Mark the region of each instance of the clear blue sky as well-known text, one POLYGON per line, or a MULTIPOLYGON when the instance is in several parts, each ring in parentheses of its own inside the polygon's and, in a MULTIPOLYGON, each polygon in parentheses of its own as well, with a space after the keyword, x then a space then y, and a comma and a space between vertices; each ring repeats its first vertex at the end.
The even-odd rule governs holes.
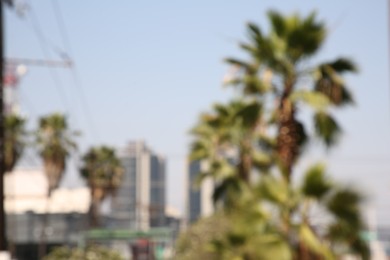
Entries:
MULTIPOLYGON (((265 12, 270 9, 275 9, 287 14, 294 12, 306 14, 312 10, 317 10, 319 17, 327 22, 329 29, 329 37, 318 59, 331 59, 340 55, 353 58, 359 66, 360 74, 348 77, 348 82, 355 95, 357 107, 335 112, 344 128, 345 135, 338 149, 326 153, 313 149, 307 159, 320 158, 329 161, 330 171, 339 178, 356 184, 366 190, 372 203, 381 208, 379 219, 390 219, 390 205, 384 197, 390 198, 390 121, 387 8, 386 1, 343 0, 319 1, 235 1, 229 0, 199 1, 137 1, 67 0, 60 3, 69 38, 72 48, 72 52, 93 119, 87 120, 83 108, 80 89, 74 84, 70 70, 58 69, 54 71, 61 83, 55 85, 48 69, 30 67, 19 88, 21 106, 33 124, 38 116, 55 111, 66 111, 74 127, 85 133, 80 140, 82 152, 89 146, 103 143, 119 147, 124 145, 128 140, 142 138, 157 152, 166 155, 168 162, 168 199, 171 204, 183 210, 183 186, 185 162, 189 138, 187 133, 201 111, 207 110, 212 102, 226 100, 230 93, 221 87, 221 81, 227 69, 221 60, 228 56, 243 56, 236 44, 245 39, 245 23, 251 20, 267 27, 265 12)), ((62 41, 50 0, 27 1, 39 21, 46 43, 44 52, 33 29, 30 14, 23 19, 8 9, 6 17, 6 53, 8 57, 44 58, 47 52, 52 59, 59 59, 56 48, 68 50, 62 41)), ((72 166, 63 185, 77 184, 76 172, 72 166)))

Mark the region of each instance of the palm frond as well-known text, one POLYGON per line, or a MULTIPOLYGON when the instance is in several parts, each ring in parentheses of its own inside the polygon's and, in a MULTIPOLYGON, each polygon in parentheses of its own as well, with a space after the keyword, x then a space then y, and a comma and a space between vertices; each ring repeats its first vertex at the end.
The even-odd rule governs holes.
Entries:
POLYGON ((273 10, 272 10, 267 13, 267 14, 270 21, 272 27, 272 31, 276 33, 280 38, 284 38, 285 37, 288 30, 285 18, 279 13, 273 10))
POLYGON ((345 58, 340 58, 336 60, 331 62, 327 62, 320 65, 318 67, 315 74, 315 91, 321 92, 327 96, 334 105, 339 106, 353 103, 353 99, 352 95, 347 88, 342 80, 341 75, 347 72, 356 72, 357 70, 356 65, 351 61, 345 58))
POLYGON ((306 172, 304 176, 304 178, 302 186, 302 191, 305 196, 312 197, 317 198, 315 199, 320 199, 327 194, 330 190, 332 186, 330 182, 327 178, 325 174, 325 172, 324 165, 320 164, 316 164, 309 168, 306 172))
POLYGON ((314 124, 316 133, 319 138, 324 142, 327 147, 329 147, 336 144, 341 133, 341 129, 336 121, 328 114, 324 112, 317 112, 314 116, 314 124))
POLYGON ((338 218, 346 222, 350 225, 357 228, 361 228, 363 222, 360 213, 360 206, 363 199, 362 195, 358 192, 350 188, 340 188, 334 192, 327 203, 327 207, 332 214, 338 218))

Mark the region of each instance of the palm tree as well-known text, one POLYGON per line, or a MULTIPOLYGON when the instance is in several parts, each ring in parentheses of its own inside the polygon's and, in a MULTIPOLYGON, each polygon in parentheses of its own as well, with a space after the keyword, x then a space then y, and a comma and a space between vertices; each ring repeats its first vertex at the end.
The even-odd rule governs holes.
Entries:
POLYGON ((201 258, 214 259, 270 259, 295 259, 299 260, 338 259, 345 254, 359 256, 364 260, 369 259, 370 252, 367 243, 361 238, 361 232, 364 228, 360 207, 363 197, 360 193, 350 187, 342 186, 333 181, 326 173, 324 165, 320 164, 315 164, 306 171, 301 182, 295 186, 289 185, 283 177, 272 174, 261 176, 259 182, 253 183, 252 192, 249 196, 240 196, 235 198, 239 203, 234 204, 234 210, 217 211, 213 216, 200 220, 179 238, 177 246, 177 259, 197 259, 201 258), (286 229, 285 219, 289 222, 290 229, 286 229))
POLYGON ((15 115, 9 115, 5 117, 5 162, 6 172, 11 172, 18 161, 21 157, 24 149, 26 140, 25 141, 26 136, 25 125, 25 119, 19 116, 15 115))
POLYGON ((82 177, 86 180, 91 192, 90 219, 92 227, 99 227, 99 220, 100 203, 109 195, 114 195, 119 186, 120 186, 123 173, 123 169, 119 160, 116 155, 115 150, 106 146, 104 146, 91 148, 83 157, 83 167, 80 169, 82 177))
POLYGON ((223 162, 237 169, 238 174, 241 180, 245 182, 249 182, 251 169, 253 164, 252 151, 252 144, 255 140, 257 127, 260 121, 261 109, 261 105, 255 101, 246 101, 237 99, 226 105, 218 104, 214 105, 214 111, 211 113, 206 113, 202 115, 197 125, 191 132, 196 138, 192 145, 190 158, 193 160, 202 160, 209 159, 210 171, 215 173, 222 169, 223 162), (237 165, 231 165, 235 162, 229 161, 229 154, 237 154, 239 158, 237 165), (213 166, 217 167, 212 170, 213 166))
POLYGON ((36 133, 36 140, 39 152, 44 164, 44 171, 48 180, 48 197, 50 197, 52 193, 58 186, 66 167, 66 159, 70 156, 70 151, 76 149, 77 146, 73 139, 79 134, 69 130, 67 119, 63 114, 55 113, 40 118, 39 123, 39 127, 36 133))
MULTIPOLYGON (((5 115, 5 141, 4 145, 5 153, 4 151, 5 159, 5 172, 11 173, 18 161, 22 156, 26 144, 26 140, 27 134, 25 130, 25 119, 15 114, 5 115)), ((15 246, 12 237, 9 237, 9 248, 12 255, 14 255, 15 251, 15 246)), ((14 235, 16 231, 16 225, 9 220, 9 224, 12 228, 12 235, 14 235)), ((11 234, 8 235, 11 236, 11 234)))
POLYGON ((279 165, 287 180, 290 181, 293 167, 301 152, 307 136, 304 124, 300 122, 297 115, 299 111, 298 107, 302 102, 314 108, 314 122, 317 135, 329 146, 335 144, 340 133, 340 128, 336 121, 329 113, 329 107, 338 107, 352 103, 352 98, 341 77, 343 73, 356 71, 355 65, 349 59, 339 58, 333 61, 311 66, 311 59, 320 49, 325 39, 326 31, 324 24, 316 19, 315 12, 304 18, 297 15, 285 17, 278 13, 272 11, 267 14, 271 25, 269 33, 264 34, 257 25, 252 23, 248 24, 249 38, 249 43, 240 44, 242 48, 251 55, 251 60, 247 62, 236 59, 227 59, 226 61, 241 69, 240 73, 234 77, 228 83, 239 86, 245 96, 259 97, 266 107, 272 107, 269 117, 269 123, 277 127, 276 149, 278 157, 279 165), (274 102, 268 105, 269 101, 274 102))
POLYGON ((214 198, 215 202, 222 199, 225 206, 237 203, 237 195, 246 193, 251 180, 252 174, 254 169, 265 171, 272 166, 272 157, 256 147, 260 137, 259 130, 262 124, 262 106, 257 100, 250 100, 236 99, 226 104, 215 104, 211 113, 206 113, 202 114, 198 123, 191 132, 195 138, 191 147, 190 159, 196 161, 203 161, 208 165, 208 169, 199 175, 198 182, 208 177, 214 178, 215 182, 214 198))
MULTIPOLYGON (((48 201, 47 206, 49 208, 49 200, 54 190, 58 187, 66 167, 66 159, 70 156, 70 151, 76 149, 77 146, 73 139, 79 133, 70 131, 66 117, 63 114, 55 113, 40 118, 38 128, 36 132, 36 142, 39 153, 43 161, 44 169, 48 182, 48 186, 47 197, 48 201)), ((39 251, 39 258, 42 258, 46 253, 46 237, 45 230, 48 223, 48 208, 47 209, 43 219, 43 226, 39 251)))
POLYGON ((330 109, 352 104, 353 100, 341 77, 343 73, 356 71, 354 64, 346 58, 339 58, 334 61, 312 66, 310 58, 318 52, 325 38, 326 32, 324 24, 316 20, 315 13, 303 18, 297 15, 285 17, 275 12, 269 12, 268 16, 271 24, 270 33, 264 34, 255 24, 249 24, 250 43, 240 45, 252 57, 248 62, 237 59, 225 60, 239 69, 226 83, 240 89, 241 96, 227 105, 215 105, 213 111, 202 115, 198 123, 191 133, 194 137, 189 158, 208 162, 208 170, 202 173, 200 177, 211 177, 215 179, 214 200, 223 202, 223 213, 231 215, 236 211, 239 219, 246 219, 250 207, 264 207, 258 221, 263 222, 262 228, 267 227, 266 231, 254 227, 237 240, 235 235, 232 241, 217 241, 217 250, 222 249, 220 257, 224 256, 224 250, 238 250, 242 259, 259 259, 250 255, 251 243, 246 243, 253 239, 257 241, 268 241, 268 235, 279 238, 276 241, 288 244, 294 259, 334 259, 346 253, 353 253, 359 255, 364 259, 368 259, 369 253, 367 245, 360 237, 360 233, 364 228, 360 208, 362 197, 357 191, 339 186, 325 178, 323 166, 315 166, 307 171, 302 186, 296 187, 291 180, 293 168, 302 153, 309 138, 305 124, 298 119, 302 104, 313 108, 315 134, 328 148, 337 143, 341 130, 338 124, 330 113, 330 109), (313 217, 312 213, 320 211, 328 219, 324 223, 313 217), (259 173, 258 178, 251 179, 251 174, 259 173), (245 251, 239 250, 244 245, 245 251))
POLYGON ((293 258, 288 244, 282 237, 272 230, 272 227, 266 223, 264 216, 257 210, 253 206, 240 209, 244 211, 236 211, 229 214, 222 212, 218 212, 211 216, 200 220, 193 225, 180 235, 176 243, 176 254, 174 258, 179 260, 206 259, 214 260, 225 259, 235 259, 258 260, 256 259, 271 260, 275 259, 282 260, 289 260, 293 258))

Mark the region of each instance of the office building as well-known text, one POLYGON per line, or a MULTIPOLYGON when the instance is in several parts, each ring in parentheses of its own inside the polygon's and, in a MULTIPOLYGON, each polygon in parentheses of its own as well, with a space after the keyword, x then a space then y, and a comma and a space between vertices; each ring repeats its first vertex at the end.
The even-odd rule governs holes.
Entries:
POLYGON ((200 185, 198 179, 201 172, 206 170, 207 166, 205 162, 197 161, 193 161, 188 164, 187 176, 186 199, 186 216, 188 224, 192 223, 201 217, 205 217, 210 215, 214 212, 213 195, 214 185, 214 181, 210 178, 204 179, 200 185))
POLYGON ((111 204, 110 223, 109 225, 113 228, 141 230, 147 230, 153 227, 160 227, 165 225, 165 210, 166 202, 165 191, 166 187, 165 172, 165 159, 161 156, 155 153, 142 141, 131 141, 119 154, 125 171, 122 184, 111 204))

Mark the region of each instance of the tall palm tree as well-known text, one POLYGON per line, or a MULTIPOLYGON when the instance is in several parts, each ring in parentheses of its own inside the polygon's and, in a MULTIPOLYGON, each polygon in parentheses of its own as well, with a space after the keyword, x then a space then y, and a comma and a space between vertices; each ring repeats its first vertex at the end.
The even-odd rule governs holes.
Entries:
MULTIPOLYGON (((44 167, 44 171, 48 181, 48 186, 47 197, 48 201, 47 206, 49 208, 49 200, 54 190, 58 187, 66 167, 66 160, 69 156, 71 151, 77 148, 77 146, 73 139, 78 133, 69 130, 67 119, 63 114, 58 113, 54 113, 40 118, 38 128, 36 131, 36 142, 39 154, 43 161, 44 167)), ((46 235, 45 230, 48 223, 48 208, 47 209, 43 219, 43 225, 39 250, 39 258, 42 258, 46 253, 46 235)))
POLYGON ((5 162, 6 172, 11 172, 18 161, 21 157, 26 143, 26 136, 27 134, 25 130, 25 119, 17 115, 9 115, 5 117, 5 162))
POLYGON ((40 118, 38 129, 36 132, 36 140, 39 152, 44 164, 44 171, 48 180, 48 197, 50 197, 53 191, 58 187, 66 167, 66 159, 69 157, 71 150, 78 149, 74 139, 78 134, 77 132, 70 131, 66 117, 62 114, 58 113, 54 113, 40 118))
MULTIPOLYGON (((22 156, 24 149, 26 145, 27 134, 25 128, 25 119, 15 114, 5 115, 5 134, 4 152, 5 158, 5 172, 11 173, 17 163, 22 156)), ((16 225, 9 220, 9 225, 12 229, 9 239, 9 248, 12 255, 14 255, 15 251, 15 246, 12 237, 16 232, 16 225)))
POLYGON ((120 186, 123 173, 123 169, 114 149, 106 146, 102 146, 100 147, 93 147, 82 157, 83 165, 80 171, 82 176, 86 181, 91 191, 90 222, 92 227, 98 227, 99 225, 100 217, 99 219, 100 203, 109 195, 114 195, 119 186, 120 186))
MULTIPOLYGON (((238 212, 239 218, 245 218, 246 207, 266 206, 261 218, 265 219, 264 223, 271 225, 271 233, 284 240, 289 246, 295 259, 334 259, 348 252, 360 255, 363 259, 367 259, 369 255, 368 247, 359 234, 364 228, 360 210, 361 196, 358 192, 347 188, 342 188, 326 179, 322 168, 318 166, 312 168, 306 173, 303 184, 297 188, 291 181, 293 169, 302 152, 310 136, 307 132, 305 124, 298 119, 302 104, 313 108, 315 134, 328 148, 337 143, 341 129, 331 114, 331 109, 351 104, 353 100, 341 77, 344 73, 357 71, 354 65, 349 59, 339 58, 334 61, 313 65, 310 59, 319 51, 326 36, 325 26, 322 22, 318 22, 314 13, 304 18, 297 15, 285 17, 275 12, 269 12, 268 16, 271 24, 269 32, 265 34, 255 24, 248 24, 250 42, 240 46, 251 55, 249 62, 231 58, 226 61, 238 68, 226 83, 238 88, 241 94, 239 99, 225 105, 216 105, 211 113, 204 114, 192 132, 194 139, 191 149, 191 160, 205 160, 209 165, 209 169, 200 176, 212 176, 217 183, 214 192, 214 198, 223 202, 225 213, 238 212), (319 209, 322 215, 328 217, 327 222, 321 227, 317 219, 312 218, 311 213, 319 209), (249 178, 254 172, 261 173, 254 181, 249 178)), ((223 246, 219 241, 217 248, 236 249, 244 245, 243 241, 251 240, 251 231, 248 237, 242 237, 238 240, 241 244, 234 245, 235 238, 223 246)), ((261 233, 260 240, 267 240, 267 233, 261 233)), ((243 255, 243 259, 253 259, 248 255, 243 255)))
POLYGON ((239 86, 245 96, 256 96, 264 102, 264 106, 271 108, 270 121, 277 129, 276 149, 278 157, 279 165, 288 181, 290 180, 294 164, 301 152, 307 136, 305 126, 298 118, 299 107, 302 103, 314 107, 314 122, 316 133, 328 147, 336 143, 341 130, 335 119, 329 113, 329 107, 339 107, 353 102, 352 96, 346 87, 341 77, 344 73, 357 71, 353 62, 345 58, 338 58, 334 61, 322 63, 317 65, 312 65, 311 58, 318 53, 326 37, 326 29, 322 22, 317 21, 315 12, 304 18, 297 15, 289 16, 283 16, 276 12, 270 11, 268 17, 271 25, 269 31, 266 35, 258 26, 252 23, 248 24, 249 38, 249 43, 244 43, 240 46, 250 54, 251 60, 247 62, 236 59, 227 59, 226 61, 242 70, 227 83, 239 86))

